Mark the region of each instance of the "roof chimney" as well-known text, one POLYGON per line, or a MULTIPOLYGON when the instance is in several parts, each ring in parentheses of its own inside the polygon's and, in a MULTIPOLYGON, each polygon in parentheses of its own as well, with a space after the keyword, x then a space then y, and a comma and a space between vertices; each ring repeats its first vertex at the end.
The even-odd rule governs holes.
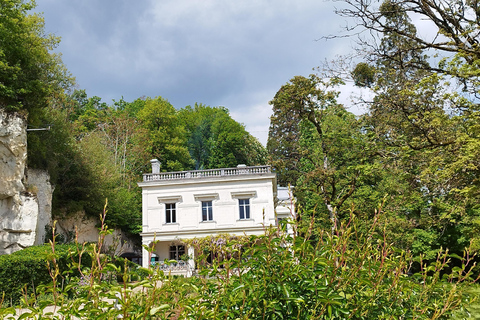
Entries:
POLYGON ((153 159, 149 162, 151 162, 152 170, 152 174, 158 174, 160 173, 160 169, 161 163, 158 159, 153 159))

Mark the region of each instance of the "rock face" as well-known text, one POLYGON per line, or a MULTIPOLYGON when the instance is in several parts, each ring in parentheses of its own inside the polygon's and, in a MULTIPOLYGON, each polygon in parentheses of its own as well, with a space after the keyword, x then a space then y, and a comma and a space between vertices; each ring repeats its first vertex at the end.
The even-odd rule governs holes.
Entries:
POLYGON ((0 254, 8 254, 29 246, 42 243, 45 232, 45 225, 51 223, 51 204, 52 190, 47 172, 34 170, 29 171, 26 178, 25 169, 27 153, 26 119, 22 115, 14 113, 7 113, 0 109, 0 254))
POLYGON ((38 204, 38 213, 35 232, 35 246, 44 243, 46 229, 44 228, 48 225, 51 225, 52 219, 52 197, 54 189, 50 181, 50 177, 47 171, 42 170, 28 169, 26 172, 26 183, 27 189, 31 189, 35 193, 38 204))
MULTIPOLYGON (((63 218, 58 220, 56 226, 56 231, 61 234, 69 241, 73 241, 76 236, 79 243, 90 242, 97 242, 99 238, 98 220, 91 217, 87 217, 82 211, 72 216, 63 218)), ((121 255, 122 253, 139 251, 138 249, 129 237, 125 235, 125 233, 118 229, 114 229, 113 232, 105 237, 103 245, 103 252, 111 254, 121 255)))
POLYGON ((7 113, 0 109, 0 199, 6 199, 12 197, 17 201, 19 193, 25 190, 23 183, 25 164, 27 155, 26 130, 26 119, 21 115, 14 113, 7 113))
POLYGON ((0 232, 0 254, 8 254, 34 244, 35 243, 37 216, 38 218, 38 204, 35 197, 27 194, 22 194, 20 195, 0 200, 0 219, 1 223, 0 232))

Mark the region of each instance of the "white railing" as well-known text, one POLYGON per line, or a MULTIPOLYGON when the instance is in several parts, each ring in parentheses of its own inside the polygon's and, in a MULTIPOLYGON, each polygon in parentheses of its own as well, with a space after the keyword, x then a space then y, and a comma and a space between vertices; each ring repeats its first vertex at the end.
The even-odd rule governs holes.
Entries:
POLYGON ((169 172, 152 174, 152 173, 143 175, 143 181, 146 182, 153 181, 185 179, 190 179, 210 177, 234 176, 241 175, 263 174, 272 172, 270 166, 254 166, 248 167, 244 167, 229 168, 202 170, 187 171, 169 172))
POLYGON ((188 262, 181 260, 179 260, 175 262, 165 263, 165 261, 161 261, 151 262, 152 266, 164 271, 181 271, 188 270, 189 266, 188 262))

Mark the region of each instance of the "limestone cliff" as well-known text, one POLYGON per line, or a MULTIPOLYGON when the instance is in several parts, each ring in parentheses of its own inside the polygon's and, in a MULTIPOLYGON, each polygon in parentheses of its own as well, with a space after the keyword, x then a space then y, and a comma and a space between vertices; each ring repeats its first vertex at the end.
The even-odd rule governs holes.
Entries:
POLYGON ((26 123, 25 117, 17 113, 8 113, 0 109, 0 254, 7 254, 35 244, 42 243, 45 232, 45 225, 51 223, 51 202, 52 190, 47 173, 40 171, 29 171, 26 177, 27 140, 26 123))
POLYGON ((18 203, 20 193, 25 190, 24 186, 22 182, 24 177, 25 164, 27 155, 26 132, 26 119, 18 113, 7 113, 0 109, 0 200, 11 198, 18 203))

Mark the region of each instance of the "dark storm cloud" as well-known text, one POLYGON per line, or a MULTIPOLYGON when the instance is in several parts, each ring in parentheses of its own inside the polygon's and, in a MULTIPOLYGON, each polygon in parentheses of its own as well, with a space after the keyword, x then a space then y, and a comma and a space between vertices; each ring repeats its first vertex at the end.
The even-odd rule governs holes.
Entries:
POLYGON ((213 106, 223 105, 229 109, 237 121, 243 122, 252 133, 265 143, 271 109, 268 103, 280 87, 296 74, 307 75, 327 57, 332 58, 335 42, 329 43, 314 40, 340 29, 338 21, 333 12, 332 4, 316 0, 276 1, 179 0, 169 1, 84 0, 80 1, 44 0, 38 2, 38 11, 44 11, 47 31, 63 37, 58 50, 63 53, 63 59, 68 68, 77 79, 79 87, 86 89, 89 96, 97 95, 107 102, 123 97, 128 101, 144 96, 162 96, 178 108, 198 102, 213 106))

